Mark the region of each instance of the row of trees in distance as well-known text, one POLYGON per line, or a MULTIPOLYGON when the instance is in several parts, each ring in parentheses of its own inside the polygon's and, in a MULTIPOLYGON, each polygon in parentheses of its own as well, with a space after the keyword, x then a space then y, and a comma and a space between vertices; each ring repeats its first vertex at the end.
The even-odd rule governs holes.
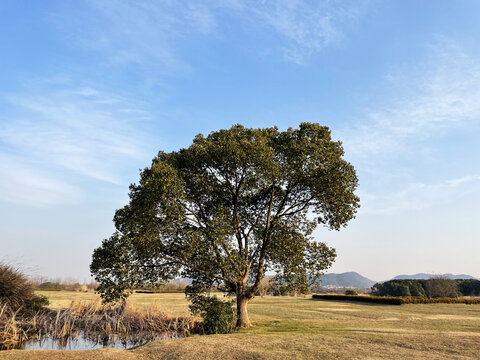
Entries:
POLYGON ((375 284, 372 288, 372 295, 381 296, 386 296, 403 297, 407 296, 436 298, 437 297, 448 297, 471 296, 480 296, 480 280, 470 279, 462 279, 454 280, 442 277, 437 277, 426 280, 416 279, 394 280, 375 284))

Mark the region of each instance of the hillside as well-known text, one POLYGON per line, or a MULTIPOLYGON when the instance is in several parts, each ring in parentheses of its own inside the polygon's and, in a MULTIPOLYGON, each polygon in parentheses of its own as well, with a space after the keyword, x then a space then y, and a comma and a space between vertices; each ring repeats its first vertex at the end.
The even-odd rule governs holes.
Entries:
POLYGON ((343 273, 335 274, 336 273, 322 275, 321 285, 324 286, 347 287, 364 288, 369 288, 375 284, 376 282, 361 275, 356 272, 347 272, 343 273))
POLYGON ((446 277, 452 279, 476 279, 476 278, 470 275, 462 274, 453 274, 449 273, 445 274, 437 274, 417 273, 419 274, 407 275, 399 275, 393 278, 392 280, 413 279, 428 279, 434 277, 446 277))

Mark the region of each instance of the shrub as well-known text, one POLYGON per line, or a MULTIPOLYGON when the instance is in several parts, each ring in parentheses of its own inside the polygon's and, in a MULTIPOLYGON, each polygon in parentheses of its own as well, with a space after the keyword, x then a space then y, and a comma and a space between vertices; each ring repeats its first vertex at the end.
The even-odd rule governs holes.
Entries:
POLYGON ((432 304, 436 303, 467 304, 480 304, 480 298, 437 298, 415 297, 392 297, 370 296, 358 296, 346 295, 316 294, 312 296, 313 299, 334 300, 357 301, 361 302, 378 303, 394 305, 411 304, 432 304))
POLYGON ((480 296, 480 282, 479 280, 471 279, 460 279, 456 281, 458 285, 458 289, 460 293, 464 296, 480 296))
POLYGON ((260 282, 258 291, 256 295, 263 297, 271 290, 270 279, 271 278, 265 277, 260 281, 260 282))
POLYGON ((357 291, 351 289, 347 289, 346 291, 345 289, 345 295, 358 295, 357 291))
POLYGON ((439 297, 455 298, 459 296, 458 290, 458 286, 456 281, 448 278, 442 277, 437 277, 435 278, 431 278, 426 281, 426 287, 427 293, 430 298, 441 298, 439 297))
POLYGON ((50 303, 47 297, 43 295, 34 295, 34 285, 28 280, 26 276, 17 269, 11 266, 3 264, 0 264, 0 300, 2 304, 6 305, 12 309, 15 310, 21 307, 31 310, 37 311, 42 309, 50 303))
POLYGON ((215 296, 210 297, 199 294, 195 294, 194 296, 190 295, 189 298, 193 303, 189 306, 191 311, 194 315, 198 315, 202 317, 202 322, 198 325, 205 334, 222 334, 229 333, 233 331, 236 319, 236 315, 233 306, 233 301, 224 301, 220 300, 215 296))
POLYGON ((274 283, 271 287, 271 292, 273 296, 284 296, 288 295, 288 289, 284 286, 279 286, 275 284, 274 283))
POLYGON ((372 288, 372 295, 379 296, 402 296, 425 297, 446 297, 469 296, 480 296, 480 281, 475 279, 461 279, 453 280, 446 278, 438 277, 427 280, 419 279, 412 279, 392 280, 375 284, 372 288))
POLYGON ((460 304, 480 304, 480 298, 451 298, 449 297, 433 298, 411 297, 409 298, 402 298, 403 304, 432 304, 439 303, 460 304))
POLYGON ((372 288, 372 294, 378 296, 394 296, 399 297, 414 296, 426 296, 425 289, 425 280, 409 279, 404 279, 400 280, 392 280, 381 283, 376 283, 372 288))
POLYGON ((402 298, 394 297, 380 297, 376 296, 348 295, 318 295, 316 294, 312 296, 313 299, 334 300, 358 301, 362 302, 377 303, 396 305, 400 305, 404 303, 403 302, 402 298))
POLYGON ((0 301, 7 304, 14 309, 21 307, 23 305, 34 296, 34 291, 33 286, 29 281, 26 276, 22 274, 19 270, 9 265, 0 264, 0 301))
POLYGON ((211 297, 205 304, 205 306, 201 314, 203 320, 201 324, 202 330, 207 334, 220 334, 229 333, 233 330, 236 318, 236 317, 232 302, 226 302, 219 300, 215 297, 211 297))
POLYGON ((38 311, 42 309, 48 305, 50 303, 47 297, 43 295, 34 295, 33 297, 25 301, 25 306, 29 309, 34 311, 38 311))

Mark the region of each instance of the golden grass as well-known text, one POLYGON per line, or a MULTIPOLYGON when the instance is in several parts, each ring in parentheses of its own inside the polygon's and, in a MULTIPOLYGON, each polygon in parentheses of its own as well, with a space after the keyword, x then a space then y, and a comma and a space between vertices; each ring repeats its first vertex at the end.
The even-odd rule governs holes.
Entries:
MULTIPOLYGON (((249 311, 254 327, 227 335, 195 336, 179 339, 156 341, 133 350, 55 351, 0 351, 0 359, 113 359, 118 360, 131 359, 310 359, 359 358, 381 359, 477 359, 480 352, 480 305, 452 304, 417 304, 397 306, 316 300, 288 297, 268 297, 256 298, 249 304, 249 311)), ((134 294, 131 300, 143 306, 156 304, 174 315, 181 315, 189 311, 183 294, 134 294)), ((69 297, 64 293, 46 293, 54 302, 64 300, 69 297)), ((77 295, 70 292, 70 300, 77 295)), ((95 295, 87 294, 93 300, 95 295)))
MULTIPOLYGON (((177 316, 186 316, 190 314, 187 301, 186 303, 184 294, 180 293, 145 294, 133 293, 128 299, 129 302, 141 308, 149 308, 154 307, 161 311, 177 316)), ((80 301, 84 303, 89 302, 96 302, 100 300, 100 296, 92 292, 85 293, 65 291, 36 291, 36 294, 48 296, 50 303, 49 308, 56 309, 69 307, 73 300, 80 301)))

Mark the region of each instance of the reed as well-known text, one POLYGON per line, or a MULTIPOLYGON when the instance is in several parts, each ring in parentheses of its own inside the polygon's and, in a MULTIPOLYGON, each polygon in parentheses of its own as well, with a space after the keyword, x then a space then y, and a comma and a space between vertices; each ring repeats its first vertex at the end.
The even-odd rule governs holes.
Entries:
POLYGON ((191 317, 179 317, 171 316, 161 311, 157 307, 143 308, 138 308, 129 303, 122 305, 103 305, 100 301, 85 303, 75 301, 67 308, 56 310, 44 309, 37 312, 22 308, 15 311, 6 303, 0 306, 0 349, 9 349, 19 347, 26 341, 34 339, 52 338, 60 343, 77 339, 81 336, 98 343, 107 343, 119 340, 124 343, 139 344, 167 336, 185 336, 197 330, 198 321, 191 317))

